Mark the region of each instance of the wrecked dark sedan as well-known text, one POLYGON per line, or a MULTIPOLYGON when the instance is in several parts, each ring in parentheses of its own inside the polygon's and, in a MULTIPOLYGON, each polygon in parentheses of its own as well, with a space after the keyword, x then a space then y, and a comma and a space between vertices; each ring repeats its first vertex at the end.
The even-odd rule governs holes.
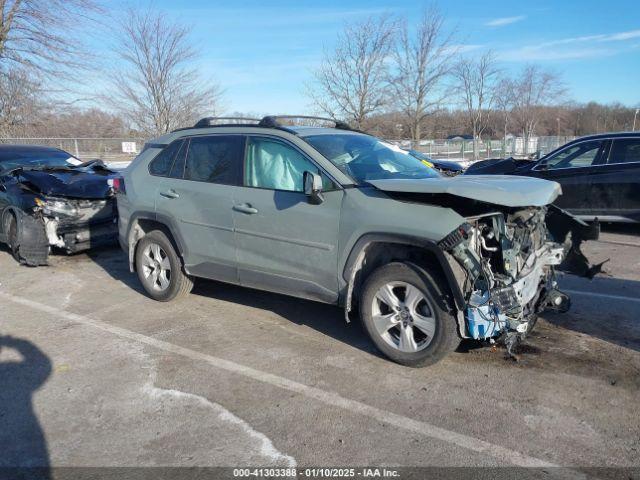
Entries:
POLYGON ((52 246, 71 254, 97 246, 114 242, 117 234, 116 206, 110 181, 116 175, 99 160, 84 163, 67 152, 55 148, 26 145, 0 145, 0 242, 7 244, 16 260, 30 266, 45 265, 52 246))
POLYGON ((421 161, 426 165, 433 168, 446 175, 453 176, 460 174, 464 171, 464 167, 460 163, 449 160, 433 159, 425 154, 416 150, 407 150, 409 154, 421 161))
POLYGON ((504 174, 536 177, 561 183, 563 194, 555 201, 556 205, 585 220, 597 220, 611 222, 640 222, 640 132, 602 134, 579 138, 559 148, 538 160, 495 159, 478 162, 468 168, 464 175, 504 174))

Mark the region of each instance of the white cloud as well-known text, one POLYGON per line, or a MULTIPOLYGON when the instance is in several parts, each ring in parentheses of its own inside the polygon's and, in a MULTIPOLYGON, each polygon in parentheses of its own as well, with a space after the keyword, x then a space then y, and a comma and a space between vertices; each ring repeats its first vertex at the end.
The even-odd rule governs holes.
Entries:
POLYGON ((609 41, 618 41, 632 39, 640 38, 640 30, 634 30, 632 31, 622 32, 615 34, 610 35, 604 40, 609 41))
POLYGON ((516 49, 507 50, 499 54, 499 59, 503 61, 527 62, 536 61, 548 61, 563 60, 582 59, 606 56, 615 54, 616 50, 596 48, 552 49, 535 47, 524 47, 516 49))
POLYGON ((493 27, 497 27, 509 25, 526 19, 526 16, 522 15, 517 16, 497 18, 485 23, 485 26, 493 27))
POLYGON ((640 38, 640 29, 606 34, 599 34, 559 39, 502 51, 499 55, 500 59, 507 61, 546 61, 591 58, 595 57, 612 56, 634 46, 623 42, 640 38))

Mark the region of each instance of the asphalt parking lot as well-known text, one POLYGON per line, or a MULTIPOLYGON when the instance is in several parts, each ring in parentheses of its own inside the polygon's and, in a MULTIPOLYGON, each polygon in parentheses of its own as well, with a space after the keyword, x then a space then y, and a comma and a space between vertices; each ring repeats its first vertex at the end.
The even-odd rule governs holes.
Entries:
POLYGON ((560 283, 573 297, 571 313, 544 315, 516 361, 505 359, 505 349, 465 344, 442 362, 426 369, 411 369, 391 363, 375 353, 358 323, 346 324, 339 308, 202 280, 186 299, 164 305, 144 297, 134 274, 129 273, 125 254, 113 248, 75 256, 53 255, 50 266, 35 269, 18 266, 4 248, 0 255, 0 465, 97 466, 299 466, 499 466, 640 467, 640 228, 631 227, 611 228, 585 249, 593 262, 612 258, 605 266, 609 274, 590 281, 567 276, 560 283))

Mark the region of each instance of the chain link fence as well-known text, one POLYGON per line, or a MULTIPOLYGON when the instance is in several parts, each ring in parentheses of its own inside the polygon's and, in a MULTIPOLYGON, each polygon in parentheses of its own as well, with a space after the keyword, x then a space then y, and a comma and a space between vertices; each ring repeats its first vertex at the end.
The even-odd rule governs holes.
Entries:
POLYGON ((142 148, 146 140, 141 138, 0 138, 0 144, 9 144, 32 145, 47 146, 61 149, 84 161, 95 159, 101 159, 108 162, 128 162, 132 160, 142 148))
MULTIPOLYGON (((0 144, 26 144, 48 146, 58 148, 68 152, 84 161, 98 158, 108 162, 130 162, 142 148, 146 140, 142 138, 0 138, 0 144)), ((500 140, 480 141, 478 147, 478 159, 517 157, 523 157, 538 154, 543 155, 575 138, 576 137, 531 137, 526 147, 524 137, 510 137, 500 140)), ((389 139, 388 141, 406 149, 413 148, 435 159, 448 159, 460 161, 467 163, 474 160, 473 141, 461 139, 447 140, 423 140, 417 145, 409 140, 403 139, 389 139)))
MULTIPOLYGON (((576 137, 551 136, 549 137, 531 137, 527 143, 523 137, 509 137, 499 140, 481 140, 478 144, 478 159, 518 157, 524 157, 537 154, 543 155, 574 139, 576 137)), ((474 157, 473 146, 473 141, 464 139, 442 140, 424 140, 418 143, 408 140, 396 139, 389 141, 403 148, 413 148, 435 159, 448 159, 462 161, 473 161, 474 157)))

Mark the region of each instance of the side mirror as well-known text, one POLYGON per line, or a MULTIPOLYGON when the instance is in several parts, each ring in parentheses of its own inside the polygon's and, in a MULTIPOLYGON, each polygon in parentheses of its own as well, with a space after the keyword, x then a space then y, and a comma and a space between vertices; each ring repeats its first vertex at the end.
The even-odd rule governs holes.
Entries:
POLYGON ((317 205, 323 203, 324 197, 322 194, 322 177, 318 173, 314 173, 309 171, 305 171, 303 175, 304 191, 305 195, 309 196, 309 203, 317 205))

